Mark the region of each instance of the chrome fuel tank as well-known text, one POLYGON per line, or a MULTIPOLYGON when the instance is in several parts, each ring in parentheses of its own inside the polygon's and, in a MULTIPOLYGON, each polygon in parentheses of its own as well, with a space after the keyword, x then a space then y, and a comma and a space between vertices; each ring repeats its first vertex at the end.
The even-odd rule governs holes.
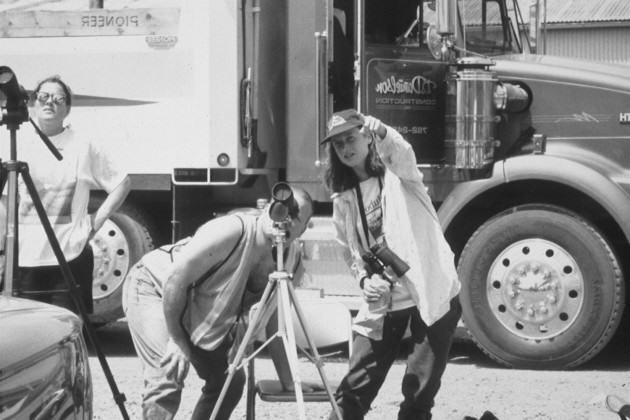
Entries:
POLYGON ((459 169, 481 169, 492 163, 494 158, 496 122, 496 108, 494 102, 494 94, 498 81, 496 74, 487 69, 493 63, 484 59, 458 62, 457 71, 450 73, 447 77, 447 84, 445 142, 445 155, 447 163, 459 169))

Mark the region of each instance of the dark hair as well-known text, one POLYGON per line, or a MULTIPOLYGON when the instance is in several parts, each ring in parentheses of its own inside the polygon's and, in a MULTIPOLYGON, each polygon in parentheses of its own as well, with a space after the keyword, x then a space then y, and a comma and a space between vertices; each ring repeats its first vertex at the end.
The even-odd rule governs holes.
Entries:
POLYGON ((72 101, 72 92, 69 86, 63 81, 59 75, 52 75, 38 82, 33 92, 33 100, 35 99, 41 88, 43 84, 48 83, 55 83, 59 85, 63 89, 66 99, 66 104, 68 113, 70 112, 72 101))
MULTIPOLYGON (((341 192, 353 188, 358 185, 359 181, 353 169, 342 163, 337 154, 331 141, 328 145, 328 154, 329 156, 328 165, 325 172, 324 179, 326 187, 332 192, 341 192)), ((376 149, 375 142, 371 141, 368 147, 368 154, 365 161, 365 168, 367 173, 370 177, 375 176, 383 176, 385 172, 385 166, 380 157, 376 149)))

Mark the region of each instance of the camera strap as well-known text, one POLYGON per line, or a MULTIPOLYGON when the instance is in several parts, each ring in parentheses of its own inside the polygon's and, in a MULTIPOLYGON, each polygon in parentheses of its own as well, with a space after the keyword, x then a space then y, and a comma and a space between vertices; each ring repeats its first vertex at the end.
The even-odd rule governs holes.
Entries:
MULTIPOLYGON (((370 247, 370 231, 368 226, 366 214, 364 206, 362 193, 359 182, 355 187, 360 215, 365 236, 367 243, 367 249, 371 248, 370 247)), ((379 192, 382 193, 382 182, 380 177, 378 177, 379 187, 379 192)))

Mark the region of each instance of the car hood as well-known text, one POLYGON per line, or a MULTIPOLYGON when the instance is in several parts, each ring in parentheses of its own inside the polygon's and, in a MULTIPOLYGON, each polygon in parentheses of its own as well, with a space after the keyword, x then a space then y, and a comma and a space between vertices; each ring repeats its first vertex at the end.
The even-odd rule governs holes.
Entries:
POLYGON ((0 371, 12 365, 28 358, 50 347, 58 344, 81 333, 82 322, 76 315, 66 309, 30 300, 4 296, 0 296, 0 362, 0 371))

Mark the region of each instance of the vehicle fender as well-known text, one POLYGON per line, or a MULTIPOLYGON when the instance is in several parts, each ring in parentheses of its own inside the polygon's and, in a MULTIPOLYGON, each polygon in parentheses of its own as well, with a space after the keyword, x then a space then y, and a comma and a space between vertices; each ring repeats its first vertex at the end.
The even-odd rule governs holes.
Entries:
POLYGON ((453 220, 457 215, 468 203, 481 194, 498 186, 505 183, 504 168, 504 161, 498 161, 494 164, 491 177, 473 181, 458 184, 448 195, 437 210, 442 229, 445 232, 453 220))
MULTIPOLYGON (((443 203, 438 212, 443 229, 446 230, 458 213, 472 200, 480 194, 501 184, 526 180, 543 180, 563 184, 580 191, 597 202, 608 212, 621 228, 627 240, 630 240, 630 214, 627 210, 630 206, 630 195, 614 180, 615 176, 612 170, 616 165, 612 163, 608 166, 607 173, 602 168, 607 167, 601 164, 601 159, 589 161, 596 162, 596 166, 592 166, 587 163, 589 159, 574 160, 569 158, 547 155, 535 155, 531 154, 507 159, 500 164, 496 162, 492 177, 484 180, 462 183, 455 188, 443 203)), ((618 171, 621 177, 624 172, 618 171)))

